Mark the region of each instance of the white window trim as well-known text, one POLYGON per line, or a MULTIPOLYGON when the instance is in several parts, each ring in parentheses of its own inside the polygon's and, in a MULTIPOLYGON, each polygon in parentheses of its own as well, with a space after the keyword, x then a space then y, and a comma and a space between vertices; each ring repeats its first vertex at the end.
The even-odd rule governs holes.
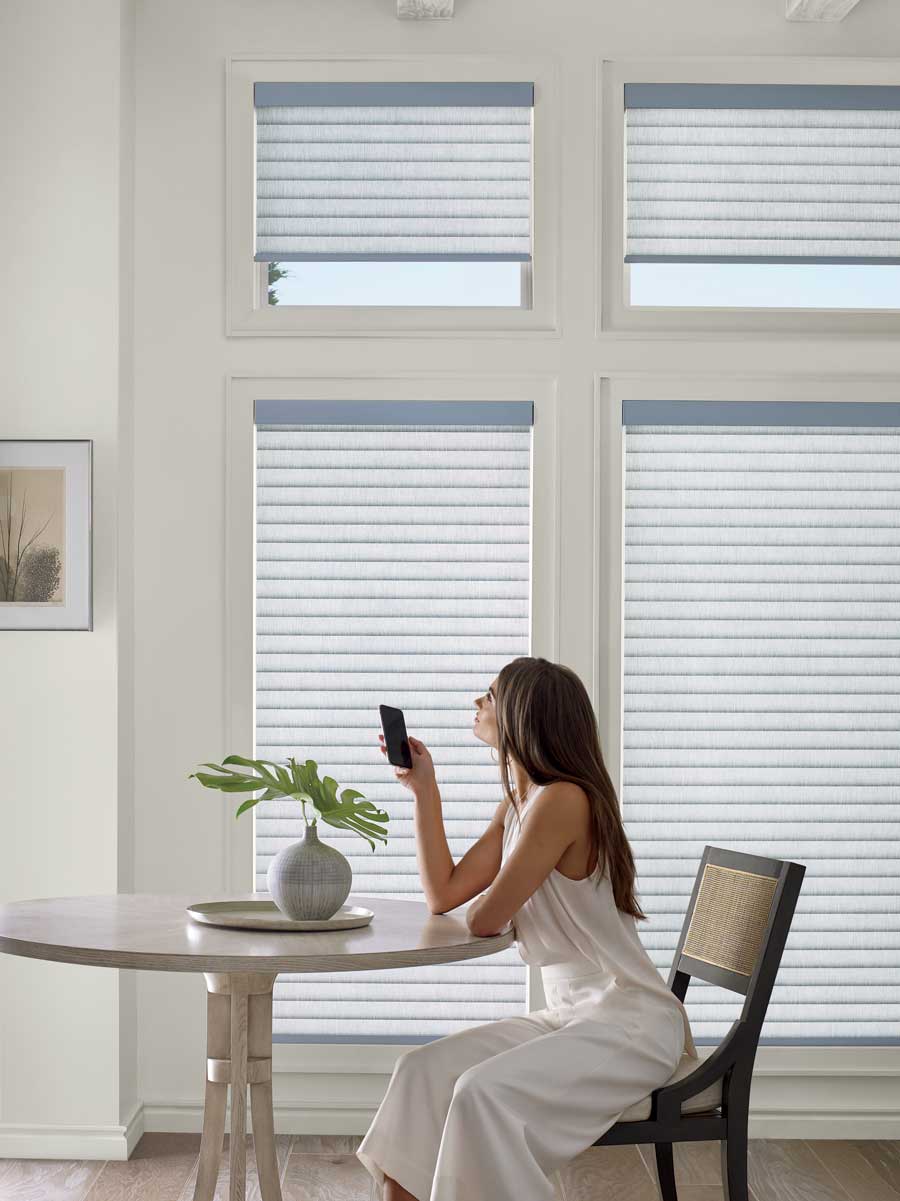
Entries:
MULTIPOLYGON (((346 375, 341 377, 233 375, 228 379, 226 425, 225 725, 228 749, 252 746, 255 732, 253 649, 255 641, 254 496, 255 454, 254 401, 258 399, 531 400, 534 405, 531 488, 532 528, 531 563, 531 653, 556 661, 559 647, 560 563, 557 381, 554 376, 537 373, 526 376, 477 376, 460 373, 433 375, 346 375)), ((391 1072, 396 1059, 410 1044, 274 1044, 274 1072, 381 1074, 391 1072)), ((236 821, 229 811, 223 822, 224 880, 229 891, 248 892, 254 889, 254 853, 252 816, 236 821)), ((540 970, 528 969, 526 1004, 529 1011, 545 1006, 540 970)))
POLYGON ((625 145, 624 86, 626 82, 857 84, 897 84, 897 60, 804 58, 674 58, 666 59, 631 59, 597 64, 597 100, 596 173, 600 188, 600 204, 595 206, 599 252, 596 324, 595 333, 644 337, 657 333, 678 340, 723 331, 740 333, 746 338, 787 339, 803 334, 830 338, 837 334, 849 340, 855 336, 896 338, 900 328, 900 310, 686 307, 631 306, 627 301, 628 277, 624 257, 625 235, 625 145))
MULTIPOLYGON (((594 375, 594 539, 593 582, 595 703, 601 728, 615 732, 615 744, 603 746, 607 768, 620 796, 622 791, 624 606, 623 601, 624 506, 623 501, 625 440, 621 417, 623 399, 750 401, 896 401, 900 393, 900 377, 865 377, 850 375, 684 375, 676 373, 654 376, 637 373, 618 373, 614 376, 594 375)), ((866 1130, 860 1137, 874 1137, 873 1128, 897 1131, 897 1082, 900 1077, 900 1046, 835 1046, 800 1044, 760 1046, 756 1060, 751 1116, 751 1137, 783 1137, 784 1121, 789 1119, 793 1137, 844 1137, 848 1129, 866 1130), (822 1099, 839 1093, 845 1109, 821 1109, 822 1099), (804 1112, 810 1134, 797 1134, 797 1112, 804 1112), (834 1120, 834 1134, 824 1133, 829 1120, 834 1120), (874 1116, 863 1119, 865 1110, 874 1116)), ((714 1048, 700 1047, 701 1058, 714 1048)))
POLYGON ((557 65, 549 59, 455 55, 395 55, 299 56, 295 55, 233 56, 227 60, 226 153, 226 333, 230 336, 392 337, 397 335, 439 337, 515 335, 558 337, 558 299, 560 291, 560 95, 557 65), (533 275, 533 307, 529 309, 488 306, 262 306, 254 254, 254 82, 303 81, 522 81, 534 83, 532 210, 533 275))

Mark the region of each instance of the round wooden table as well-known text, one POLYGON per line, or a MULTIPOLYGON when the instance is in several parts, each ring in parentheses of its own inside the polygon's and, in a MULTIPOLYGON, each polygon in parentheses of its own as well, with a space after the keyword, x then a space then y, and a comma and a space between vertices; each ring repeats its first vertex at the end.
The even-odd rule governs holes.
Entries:
POLYGON ((511 922, 500 934, 482 939, 469 933, 464 913, 433 915, 424 902, 352 893, 346 902, 371 908, 375 915, 368 926, 345 930, 286 933, 217 928, 195 923, 184 910, 199 901, 258 899, 262 894, 231 896, 128 894, 56 898, 16 902, 0 906, 0 951, 25 957, 114 968, 204 973, 207 986, 207 1073, 203 1127, 194 1201, 213 1201, 224 1137, 227 1090, 231 1088, 230 1201, 244 1201, 246 1188, 246 1106, 248 1085, 259 1182, 263 1201, 282 1201, 275 1149, 272 1097, 272 993, 277 974, 367 970, 454 962, 498 953, 515 940, 511 922))

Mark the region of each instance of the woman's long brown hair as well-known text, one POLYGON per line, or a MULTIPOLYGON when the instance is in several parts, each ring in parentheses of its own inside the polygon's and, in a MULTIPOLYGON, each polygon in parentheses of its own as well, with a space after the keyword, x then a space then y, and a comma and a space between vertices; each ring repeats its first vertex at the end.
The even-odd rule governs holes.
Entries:
POLYGON ((635 864, 622 821, 616 791, 604 764, 597 721, 588 694, 576 673, 566 666, 535 657, 520 657, 505 665, 498 674, 495 699, 500 775, 505 797, 521 817, 510 782, 509 761, 512 756, 538 786, 564 780, 579 785, 589 797, 592 811, 592 850, 598 849, 595 884, 599 887, 604 873, 608 873, 617 909, 637 919, 646 920, 635 895, 635 864))

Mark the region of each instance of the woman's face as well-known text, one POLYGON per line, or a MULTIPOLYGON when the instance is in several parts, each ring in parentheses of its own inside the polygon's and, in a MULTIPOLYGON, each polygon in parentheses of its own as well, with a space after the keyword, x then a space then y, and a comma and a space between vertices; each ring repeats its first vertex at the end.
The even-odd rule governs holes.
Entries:
POLYGON ((473 731, 476 737, 488 745, 497 748, 497 731, 495 702, 494 698, 497 681, 496 677, 485 694, 476 699, 475 703, 477 712, 473 721, 473 731))

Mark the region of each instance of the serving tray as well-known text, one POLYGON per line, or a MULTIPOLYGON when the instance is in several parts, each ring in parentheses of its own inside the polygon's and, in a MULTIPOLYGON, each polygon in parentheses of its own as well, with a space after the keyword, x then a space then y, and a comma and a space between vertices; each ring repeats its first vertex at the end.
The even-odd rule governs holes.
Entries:
POLYGON ((187 912, 195 921, 209 925, 246 929, 260 929, 290 932, 341 929, 359 927, 370 923, 374 915, 372 910, 360 906, 345 904, 330 918, 298 921, 288 918, 272 900, 245 900, 241 901, 221 901, 197 903, 187 907, 187 912))

